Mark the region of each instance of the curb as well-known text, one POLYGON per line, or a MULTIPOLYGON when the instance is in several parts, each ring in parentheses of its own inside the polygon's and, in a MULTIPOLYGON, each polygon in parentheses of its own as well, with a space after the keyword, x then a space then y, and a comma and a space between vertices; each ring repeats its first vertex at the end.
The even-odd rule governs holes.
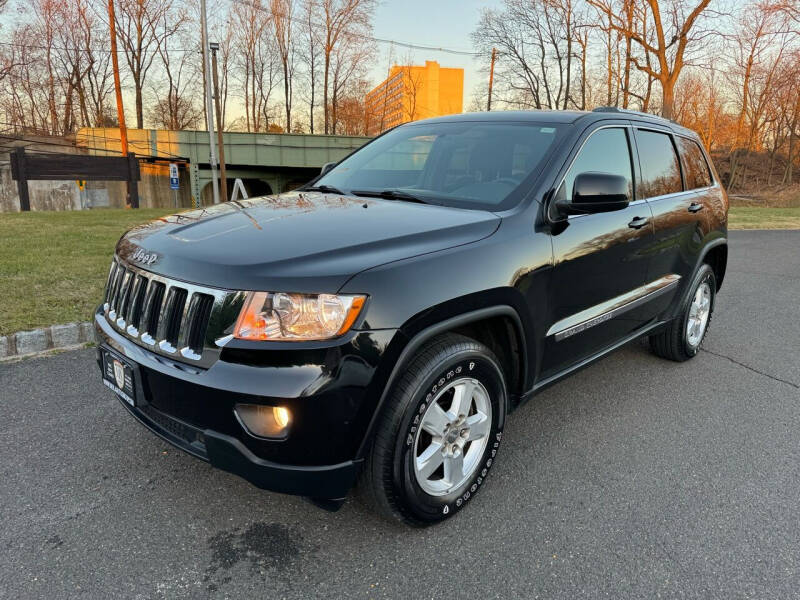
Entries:
POLYGON ((18 332, 4 336, 0 336, 0 362, 35 355, 52 350, 71 349, 81 347, 87 343, 94 342, 94 330, 91 322, 82 322, 58 325, 27 331, 18 332))

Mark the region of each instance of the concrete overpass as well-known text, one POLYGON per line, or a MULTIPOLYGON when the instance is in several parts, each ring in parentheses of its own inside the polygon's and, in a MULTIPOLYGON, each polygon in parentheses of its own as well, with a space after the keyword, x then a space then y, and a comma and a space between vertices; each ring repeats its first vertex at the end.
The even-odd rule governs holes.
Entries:
MULTIPOLYGON (((225 132, 223 136, 229 191, 235 178, 242 179, 251 196, 287 191, 313 178, 324 163, 340 160, 372 138, 355 136, 225 132)), ((207 131, 181 131, 142 129, 128 129, 129 151, 137 154, 142 161, 143 192, 165 197, 169 203, 168 162, 178 162, 181 172, 180 205, 199 200, 202 205, 210 205, 212 201, 208 138, 207 131), (148 183, 147 178, 156 178, 148 183)), ((121 149, 119 128, 82 128, 76 135, 76 144, 94 155, 118 155, 121 149)))

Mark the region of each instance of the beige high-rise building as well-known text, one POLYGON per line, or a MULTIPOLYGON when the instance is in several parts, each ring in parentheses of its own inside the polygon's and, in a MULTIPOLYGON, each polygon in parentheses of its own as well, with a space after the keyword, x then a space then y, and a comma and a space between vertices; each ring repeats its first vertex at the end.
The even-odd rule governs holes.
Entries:
POLYGON ((461 113, 463 109, 463 84, 464 70, 460 68, 443 68, 435 61, 426 61, 424 66, 412 65, 393 65, 387 78, 366 95, 365 102, 368 135, 375 135, 397 125, 411 121, 449 114, 461 113))

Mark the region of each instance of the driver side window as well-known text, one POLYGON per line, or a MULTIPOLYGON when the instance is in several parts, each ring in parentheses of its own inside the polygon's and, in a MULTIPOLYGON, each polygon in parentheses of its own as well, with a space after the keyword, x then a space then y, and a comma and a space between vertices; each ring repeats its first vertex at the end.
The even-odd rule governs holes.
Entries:
POLYGON ((579 174, 589 172, 597 172, 623 176, 627 180, 629 197, 633 198, 633 175, 630 148, 626 128, 607 128, 595 131, 586 141, 568 172, 562 185, 557 194, 557 199, 571 200, 572 196, 574 180, 579 174))

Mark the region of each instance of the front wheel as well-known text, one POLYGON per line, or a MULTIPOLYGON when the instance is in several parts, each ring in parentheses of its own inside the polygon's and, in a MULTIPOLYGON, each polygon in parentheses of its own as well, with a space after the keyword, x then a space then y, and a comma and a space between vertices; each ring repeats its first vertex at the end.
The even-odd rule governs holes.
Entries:
POLYGON ((502 370, 494 354, 485 345, 463 336, 447 333, 423 348, 390 390, 384 411, 381 415, 372 449, 367 459, 360 486, 367 501, 383 515, 422 527, 450 517, 469 501, 483 484, 499 450, 506 409, 506 388, 502 370))
POLYGON ((676 361, 686 361, 696 355, 709 327, 714 308, 716 288, 716 281, 714 273, 709 265, 703 264, 694 278, 690 292, 683 304, 679 316, 672 320, 662 331, 649 337, 651 348, 656 355, 676 361))

